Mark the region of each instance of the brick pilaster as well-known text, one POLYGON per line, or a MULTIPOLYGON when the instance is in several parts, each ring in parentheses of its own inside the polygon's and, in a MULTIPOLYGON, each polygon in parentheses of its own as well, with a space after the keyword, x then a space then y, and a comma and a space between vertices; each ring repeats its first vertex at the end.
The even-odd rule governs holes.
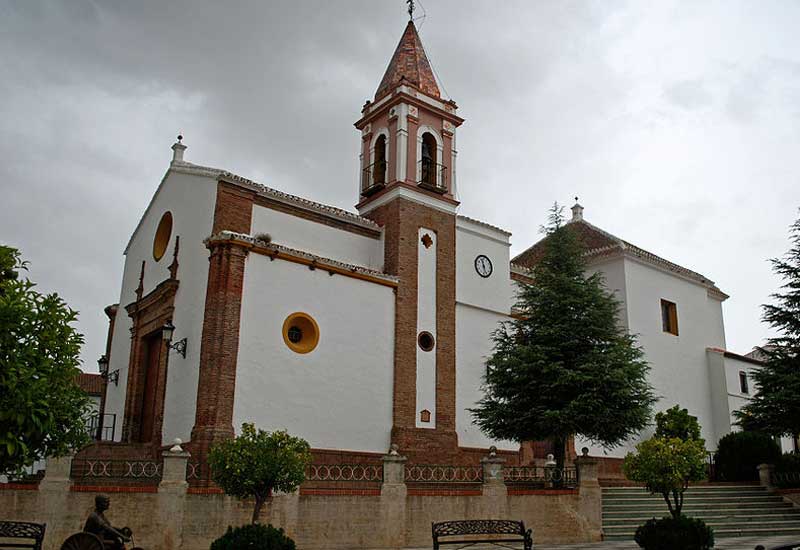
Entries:
POLYGON ((219 439, 231 437, 234 432, 232 424, 242 296, 244 273, 247 250, 232 242, 212 242, 208 244, 211 250, 201 350, 195 424, 191 436, 194 449, 202 452, 219 439))

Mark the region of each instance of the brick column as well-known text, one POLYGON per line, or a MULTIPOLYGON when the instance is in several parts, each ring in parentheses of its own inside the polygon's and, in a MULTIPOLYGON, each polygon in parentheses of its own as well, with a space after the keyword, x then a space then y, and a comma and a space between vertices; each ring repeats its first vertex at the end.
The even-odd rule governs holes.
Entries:
POLYGON ((247 249, 234 242, 222 240, 211 241, 207 244, 211 251, 201 349, 195 425, 192 430, 192 448, 202 456, 214 442, 234 436, 234 429, 232 423, 243 285, 247 249))

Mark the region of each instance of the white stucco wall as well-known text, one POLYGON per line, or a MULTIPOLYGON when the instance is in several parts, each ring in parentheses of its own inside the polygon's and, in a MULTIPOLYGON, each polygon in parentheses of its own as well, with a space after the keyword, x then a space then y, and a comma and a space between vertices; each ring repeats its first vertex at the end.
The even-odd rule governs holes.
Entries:
POLYGON ((586 268, 587 276, 599 271, 603 276, 606 288, 613 293, 616 298, 620 303, 619 316, 619 320, 622 327, 628 329, 628 317, 625 275, 625 260, 621 257, 617 257, 598 262, 593 263, 586 268))
POLYGON ((168 267, 172 261, 176 234, 180 236, 179 267, 178 277, 180 284, 175 300, 173 323, 176 327, 173 340, 188 338, 187 354, 185 359, 173 352, 169 356, 163 428, 163 443, 170 443, 176 436, 188 441, 194 421, 198 378, 200 347, 208 270, 208 251, 202 241, 211 234, 217 183, 214 178, 200 175, 170 172, 157 190, 152 202, 132 240, 125 257, 122 286, 112 342, 109 371, 119 370, 119 385, 108 384, 105 412, 117 414, 115 440, 120 440, 122 425, 131 341, 131 320, 124 308, 135 300, 142 260, 146 261, 144 277, 144 295, 148 293, 169 276, 168 267), (173 226, 169 246, 161 259, 156 262, 152 253, 153 241, 158 224, 165 211, 172 212, 173 226))
POLYGON ((256 205, 253 209, 251 234, 269 233, 275 243, 323 257, 380 270, 383 270, 383 241, 322 224, 279 211, 256 205))
POLYGON ((364 451, 383 452, 388 449, 392 422, 394 337, 394 293, 392 288, 340 275, 331 276, 324 270, 311 270, 306 266, 281 260, 270 261, 266 256, 250 254, 246 262, 234 408, 234 426, 238 431, 243 422, 253 422, 260 428, 269 430, 284 429, 307 440, 313 447, 364 451), (289 349, 283 340, 282 325, 289 314, 300 311, 315 318, 320 330, 319 344, 312 353, 298 354, 289 349))
POLYGON ((518 450, 519 444, 512 442, 496 441, 484 435, 473 422, 471 414, 467 409, 472 408, 483 395, 481 388, 485 371, 485 362, 492 351, 491 335, 501 321, 508 321, 514 288, 509 271, 509 235, 464 218, 459 217, 456 226, 456 399, 456 427, 460 446, 484 448, 495 444, 499 449, 518 450), (475 270, 475 258, 482 254, 491 259, 493 269, 490 277, 481 277, 475 270))
MULTIPOLYGON (((709 449, 715 448, 717 432, 715 425, 706 354, 707 347, 725 348, 725 341, 721 302, 708 296, 707 288, 702 285, 627 257, 624 264, 626 297, 629 330, 637 335, 651 368, 649 378, 659 399, 655 407, 657 412, 679 404, 698 418, 703 436, 709 449), (678 336, 662 331, 661 298, 676 303, 678 320, 678 336)), ((630 444, 614 451, 612 456, 622 456, 634 445, 630 444)), ((653 433, 650 429, 640 434, 644 440, 653 433)))
MULTIPOLYGON (((417 241, 418 255, 417 284, 417 335, 424 331, 431 333, 436 343, 438 337, 436 320, 437 308, 437 238, 436 232, 430 229, 419 228, 417 241), (428 247, 423 242, 423 238, 430 239, 428 247)), ((435 429, 436 425, 436 375, 437 371, 436 356, 436 344, 429 352, 416 345, 416 403, 415 424, 417 428, 435 429), (423 422, 421 415, 424 410, 430 411, 430 422, 423 422)))

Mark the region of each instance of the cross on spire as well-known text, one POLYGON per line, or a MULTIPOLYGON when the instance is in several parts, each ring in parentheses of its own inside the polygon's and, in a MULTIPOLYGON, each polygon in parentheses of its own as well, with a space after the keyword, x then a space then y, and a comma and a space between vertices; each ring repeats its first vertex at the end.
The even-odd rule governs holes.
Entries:
POLYGON ((406 0, 408 7, 409 19, 413 21, 413 13, 415 8, 414 4, 414 0, 406 0))

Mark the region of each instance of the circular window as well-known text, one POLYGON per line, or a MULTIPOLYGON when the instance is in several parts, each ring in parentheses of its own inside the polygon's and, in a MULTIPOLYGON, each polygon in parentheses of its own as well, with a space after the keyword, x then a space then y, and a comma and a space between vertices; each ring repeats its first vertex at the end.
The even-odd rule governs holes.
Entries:
POLYGON ((168 211, 163 214, 163 215, 158 225, 153 244, 153 255, 155 260, 158 261, 163 257, 168 247, 172 230, 172 214, 168 211))
POLYGON ((319 341, 319 328, 315 320, 306 313, 297 312, 288 316, 283 324, 283 335, 285 343, 292 351, 302 354, 309 353, 315 349, 319 341))
POLYGON ((419 334, 418 339, 418 344, 420 348, 424 351, 428 352, 434 349, 435 344, 435 340, 433 336, 430 332, 424 331, 419 334))

